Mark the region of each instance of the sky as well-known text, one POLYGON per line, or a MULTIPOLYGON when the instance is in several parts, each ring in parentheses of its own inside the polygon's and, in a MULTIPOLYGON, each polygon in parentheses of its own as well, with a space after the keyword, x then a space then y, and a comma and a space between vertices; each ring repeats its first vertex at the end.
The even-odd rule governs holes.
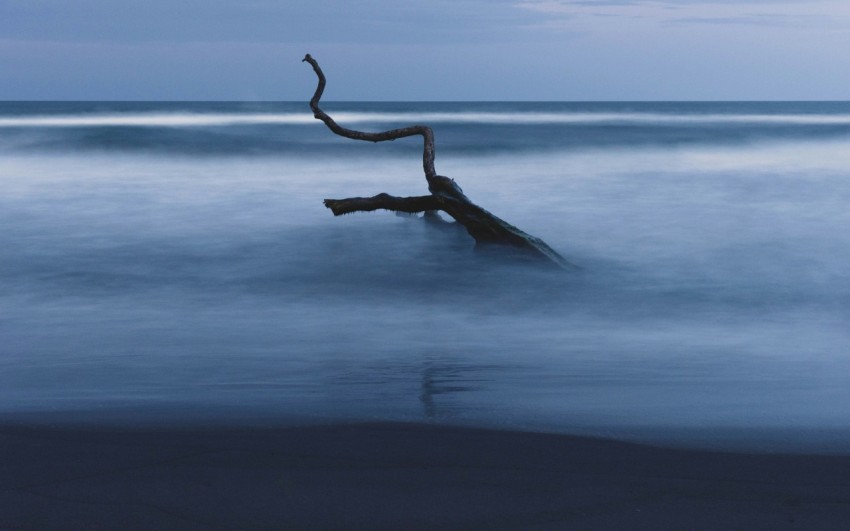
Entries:
POLYGON ((310 98, 316 79, 302 58, 308 52, 318 60, 329 79, 325 100, 362 101, 402 101, 791 100, 850 100, 850 0, 50 0, 0 0, 0 100, 197 100, 298 101, 310 98))

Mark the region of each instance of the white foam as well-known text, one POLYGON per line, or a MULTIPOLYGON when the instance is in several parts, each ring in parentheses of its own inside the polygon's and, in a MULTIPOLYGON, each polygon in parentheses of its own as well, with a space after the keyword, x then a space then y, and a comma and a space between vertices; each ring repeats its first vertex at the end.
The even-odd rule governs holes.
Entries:
POLYGON ((260 113, 252 114, 206 113, 122 113, 118 114, 70 115, 46 115, 8 118, 0 118, 0 127, 114 127, 118 126, 137 127, 196 127, 253 124, 292 124, 307 123, 313 120, 313 116, 306 114, 266 114, 260 113))
MULTIPOLYGON (((837 125, 850 125, 850 114, 699 114, 592 112, 566 112, 337 112, 331 113, 334 119, 342 124, 379 123, 413 124, 418 123, 562 124, 584 124, 615 123, 668 125, 712 124, 837 125)), ((312 123, 316 120, 308 113, 157 113, 122 113, 79 115, 42 115, 7 117, 0 117, 0 128, 57 127, 212 127, 243 125, 295 125, 312 123)))

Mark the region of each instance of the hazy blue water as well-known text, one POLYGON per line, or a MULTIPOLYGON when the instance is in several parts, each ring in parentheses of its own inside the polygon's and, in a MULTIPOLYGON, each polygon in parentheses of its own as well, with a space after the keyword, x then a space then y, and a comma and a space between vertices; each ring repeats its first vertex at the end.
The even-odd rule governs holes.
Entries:
POLYGON ((585 270, 575 275, 532 270, 476 257, 468 237, 384 212, 333 218, 321 199, 383 192, 409 196, 426 193, 418 138, 382 144, 359 143, 335 137, 298 104, 120 103, 0 103, 0 414, 120 410, 129 419, 399 419, 496 425, 638 437, 658 429, 668 437, 713 433, 761 434, 765 444, 812 445, 823 438, 850 447, 850 103, 578 103, 328 104, 328 110, 349 126, 373 131, 423 121, 436 129, 438 172, 456 179, 473 200, 547 242, 585 270))

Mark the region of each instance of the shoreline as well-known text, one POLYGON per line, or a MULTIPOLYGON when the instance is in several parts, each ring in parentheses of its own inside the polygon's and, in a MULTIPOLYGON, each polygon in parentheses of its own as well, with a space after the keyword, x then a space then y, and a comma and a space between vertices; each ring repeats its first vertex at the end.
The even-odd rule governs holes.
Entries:
POLYGON ((497 422, 483 418, 427 418, 422 415, 323 415, 312 412, 294 413, 277 409, 228 404, 198 405, 179 403, 166 403, 157 405, 130 404, 97 408, 42 410, 24 410, 0 412, 0 429, 17 426, 74 429, 165 431, 187 428, 195 430, 286 429, 311 427, 374 424, 421 425, 425 427, 523 433, 608 440, 671 449, 756 454, 823 455, 850 456, 850 427, 828 427, 817 425, 778 426, 757 424, 746 426, 722 425, 705 425, 701 426, 669 424, 648 425, 594 422, 586 418, 552 419, 534 418, 519 422, 514 418, 506 422, 497 422))
POLYGON ((451 529, 455 528, 588 529, 732 529, 840 529, 850 520, 850 455, 771 454, 672 449, 605 439, 554 434, 391 422, 262 427, 193 426, 147 427, 13 422, 2 420, 0 432, 0 528, 75 529, 107 528, 140 529, 294 528, 303 529, 451 529))

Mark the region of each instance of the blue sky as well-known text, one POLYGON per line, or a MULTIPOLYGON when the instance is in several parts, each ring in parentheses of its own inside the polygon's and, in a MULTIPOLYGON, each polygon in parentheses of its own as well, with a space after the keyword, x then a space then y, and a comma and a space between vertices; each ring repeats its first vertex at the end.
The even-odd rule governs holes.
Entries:
POLYGON ((315 82, 309 67, 299 61, 307 51, 318 58, 329 78, 327 100, 749 100, 850 99, 850 0, 831 0, 245 0, 0 0, 0 99, 261 100, 303 100, 311 94, 315 82))

